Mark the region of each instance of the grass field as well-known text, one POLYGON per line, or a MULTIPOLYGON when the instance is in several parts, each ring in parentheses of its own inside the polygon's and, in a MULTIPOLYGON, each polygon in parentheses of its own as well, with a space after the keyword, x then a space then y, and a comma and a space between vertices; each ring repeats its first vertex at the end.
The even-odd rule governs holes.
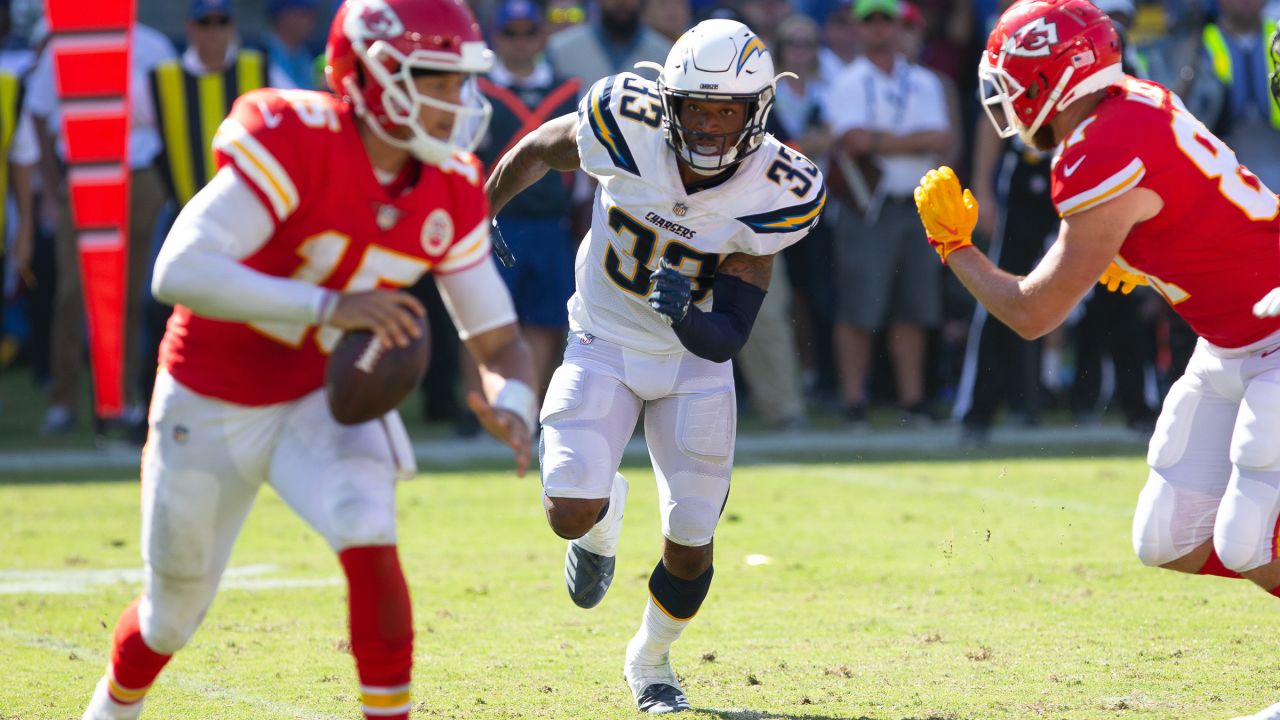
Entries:
MULTIPOLYGON (((702 612, 672 653, 698 718, 861 720, 1040 718, 1228 718, 1280 701, 1275 600, 1242 581, 1195 578, 1143 568, 1129 549, 1130 512, 1146 471, 1138 454, 1110 458, 761 465, 740 468, 717 540, 716 580, 702 612)), ((621 676, 622 649, 638 623, 647 577, 659 549, 652 472, 636 467, 616 582, 604 604, 589 613, 572 606, 561 584, 563 545, 544 525, 535 481, 492 472, 424 475, 400 488, 401 548, 416 611, 415 718, 615 718, 636 716, 621 676)), ((77 718, 104 664, 111 624, 139 588, 135 571, 138 566, 138 489, 133 476, 62 474, 0 488, 0 619, 0 719, 77 718)), ((345 650, 344 593, 337 564, 324 545, 266 489, 239 542, 227 583, 202 629, 162 676, 147 702, 150 718, 357 718, 353 661, 345 650)))

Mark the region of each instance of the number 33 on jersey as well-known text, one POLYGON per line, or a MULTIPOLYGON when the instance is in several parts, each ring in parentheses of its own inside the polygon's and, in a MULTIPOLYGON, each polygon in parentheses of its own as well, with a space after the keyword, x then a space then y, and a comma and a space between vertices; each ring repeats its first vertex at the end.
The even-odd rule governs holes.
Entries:
POLYGON ((1251 307, 1280 282, 1280 200, 1236 159, 1234 152, 1185 109, 1174 94, 1154 83, 1128 77, 1110 88, 1092 116, 1084 120, 1066 141, 1053 169, 1052 195, 1060 216, 1066 217, 1096 207, 1132 188, 1146 187, 1160 196, 1164 206, 1155 217, 1132 228, 1115 261, 1124 271, 1143 276, 1202 337, 1220 347, 1242 347, 1280 329, 1280 318, 1255 319, 1251 307))
MULTIPOLYGON (((458 155, 442 167, 410 163, 403 176, 385 187, 374 175, 358 133, 358 121, 350 107, 327 93, 265 89, 252 91, 239 98, 213 140, 217 167, 231 167, 254 191, 277 225, 273 235, 259 248, 238 248, 242 262, 257 271, 342 291, 411 286, 426 272, 447 273, 465 269, 487 258, 489 251, 487 208, 479 162, 469 155, 458 155)), ((178 305, 161 350, 161 363, 181 382, 201 394, 246 405, 263 405, 295 399, 323 384, 324 359, 339 337, 337 329, 288 324, 223 322, 201 317, 178 305), (237 376, 224 370, 253 357, 257 370, 252 376, 237 376)))
POLYGON ((827 198, 820 171, 806 158, 766 134, 760 147, 736 166, 726 178, 689 194, 680 180, 676 157, 664 139, 662 102, 654 82, 629 72, 599 80, 580 102, 577 136, 582 169, 599 181, 590 236, 580 245, 576 271, 577 292, 569 303, 571 328, 634 349, 656 354, 671 354, 685 351, 672 330, 646 303, 651 274, 663 259, 694 280, 693 301, 705 310, 711 309, 711 282, 718 264, 729 254, 773 255, 802 238, 816 225, 827 198))

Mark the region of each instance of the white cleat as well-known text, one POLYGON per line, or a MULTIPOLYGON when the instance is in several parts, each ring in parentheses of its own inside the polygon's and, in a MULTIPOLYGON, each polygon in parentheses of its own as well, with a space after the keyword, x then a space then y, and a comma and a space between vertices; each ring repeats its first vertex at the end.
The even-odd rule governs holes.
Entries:
POLYGON ((671 666, 668 653, 664 653, 657 664, 651 665, 642 661, 639 657, 637 640, 633 639, 628 645, 624 667, 624 677, 633 694, 639 711, 651 714, 664 714, 686 711, 692 709, 682 687, 671 666))
POLYGON ((1232 720, 1280 720, 1280 702, 1251 715, 1234 718, 1232 720))
POLYGON ((600 603, 611 584, 614 576, 616 549, 620 537, 628 487, 626 480, 619 474, 615 474, 606 515, 585 537, 568 542, 565 560, 565 580, 568 593, 575 604, 583 608, 592 608, 600 603))

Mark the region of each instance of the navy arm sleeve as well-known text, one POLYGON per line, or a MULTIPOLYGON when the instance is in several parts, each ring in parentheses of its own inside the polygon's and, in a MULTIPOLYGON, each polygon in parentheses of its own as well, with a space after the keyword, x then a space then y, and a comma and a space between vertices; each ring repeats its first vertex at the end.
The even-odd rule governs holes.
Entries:
POLYGON ((705 312, 691 305, 686 315, 673 329, 684 347, 697 356, 716 362, 725 362, 735 357, 747 340, 766 294, 766 291, 735 276, 718 273, 714 277, 713 286, 714 300, 712 312, 705 312))

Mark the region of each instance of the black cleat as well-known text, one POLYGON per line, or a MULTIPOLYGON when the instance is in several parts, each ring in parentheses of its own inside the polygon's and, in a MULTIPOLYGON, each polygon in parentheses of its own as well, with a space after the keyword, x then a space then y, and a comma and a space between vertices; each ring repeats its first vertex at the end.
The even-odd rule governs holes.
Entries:
POLYGON ((575 604, 585 609, 593 608, 601 602, 610 586, 614 576, 616 558, 612 556, 602 556, 583 549, 574 542, 569 541, 565 558, 565 580, 568 593, 575 604))
POLYGON ((651 714, 662 714, 673 713, 691 710, 691 707, 683 691, 676 687, 666 684, 651 684, 642 689, 636 699, 639 711, 651 714))

